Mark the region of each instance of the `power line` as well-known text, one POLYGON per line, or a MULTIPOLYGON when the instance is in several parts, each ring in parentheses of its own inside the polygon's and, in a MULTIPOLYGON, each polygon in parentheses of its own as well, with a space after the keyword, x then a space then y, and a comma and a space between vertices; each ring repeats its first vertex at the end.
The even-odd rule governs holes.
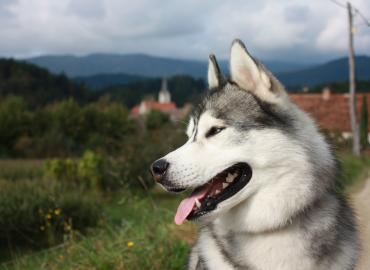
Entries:
POLYGON ((370 20, 367 18, 366 18, 364 14, 360 12, 357 8, 354 8, 355 13, 359 15, 360 15, 360 16, 366 25, 370 27, 370 20))
POLYGON ((328 0, 339 6, 343 8, 347 8, 345 4, 340 2, 336 0, 328 0))
MULTIPOLYGON (((359 15, 362 20, 363 20, 364 24, 370 27, 370 19, 365 16, 360 10, 352 6, 352 8, 355 13, 353 14, 355 15, 359 15)), ((344 3, 337 0, 328 0, 330 1, 338 6, 342 8, 347 9, 347 5, 344 3)))

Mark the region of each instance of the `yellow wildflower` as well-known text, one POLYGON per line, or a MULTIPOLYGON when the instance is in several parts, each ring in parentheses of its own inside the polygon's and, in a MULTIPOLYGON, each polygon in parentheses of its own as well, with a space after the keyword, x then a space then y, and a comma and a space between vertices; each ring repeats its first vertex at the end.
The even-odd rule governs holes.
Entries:
POLYGON ((54 210, 54 214, 56 215, 60 215, 61 211, 61 210, 62 209, 58 208, 54 210))
POLYGON ((133 247, 134 246, 134 242, 133 241, 129 241, 128 243, 127 241, 127 246, 129 247, 133 247))
POLYGON ((47 219, 51 219, 52 218, 51 214, 47 214, 46 217, 47 219))

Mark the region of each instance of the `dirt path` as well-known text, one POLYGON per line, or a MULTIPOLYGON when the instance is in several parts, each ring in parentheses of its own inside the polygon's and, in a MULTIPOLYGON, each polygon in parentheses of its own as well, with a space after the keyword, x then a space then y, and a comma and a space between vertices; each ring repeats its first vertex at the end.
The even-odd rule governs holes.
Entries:
POLYGON ((353 201, 353 205, 358 216, 359 227, 360 231, 360 237, 362 245, 363 250, 356 270, 370 270, 370 177, 366 183, 363 189, 355 193, 351 196, 353 201))

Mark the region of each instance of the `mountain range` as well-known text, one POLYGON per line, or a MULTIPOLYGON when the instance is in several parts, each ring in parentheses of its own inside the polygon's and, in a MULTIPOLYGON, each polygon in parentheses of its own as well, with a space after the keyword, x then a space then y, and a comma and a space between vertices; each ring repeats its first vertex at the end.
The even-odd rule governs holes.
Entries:
MULTIPOLYGON (((349 71, 348 66, 348 58, 341 58, 319 65, 300 70, 289 72, 278 73, 277 76, 285 85, 290 86, 309 86, 311 87, 320 84, 335 82, 339 82, 348 81, 348 75, 349 71)), ((360 81, 370 81, 370 56, 357 56, 355 60, 356 60, 356 79, 360 81)))
MULTIPOLYGON (((187 60, 171 58, 153 56, 142 54, 91 54, 86 56, 58 55, 48 55, 25 59, 25 61, 38 65, 45 68, 54 73, 64 73, 70 77, 78 77, 91 76, 103 74, 116 74, 137 75, 147 77, 168 77, 176 75, 189 75, 198 78, 203 78, 206 76, 208 61, 187 60)), ((307 64, 296 63, 280 61, 266 61, 266 65, 274 72, 286 72, 304 68, 307 64)), ((228 74, 228 61, 220 59, 219 63, 222 70, 228 74)))
MULTIPOLYGON (((26 62, 32 63, 45 68, 54 73, 63 73, 79 82, 83 82, 88 86, 97 89, 120 84, 126 84, 135 81, 147 78, 160 77, 169 77, 177 75, 187 75, 197 78, 205 78, 207 70, 207 61, 187 60, 152 56, 141 54, 92 54, 82 57, 67 55, 63 56, 49 55, 25 59, 26 62)), ((280 61, 265 61, 264 64, 289 88, 299 89, 304 86, 313 86, 324 83, 345 81, 348 80, 348 58, 341 58, 321 64, 314 64, 296 63, 280 61)), ((356 56, 357 70, 357 78, 360 80, 370 80, 370 56, 356 56)), ((228 62, 221 59, 220 64, 221 69, 228 74, 228 62)))

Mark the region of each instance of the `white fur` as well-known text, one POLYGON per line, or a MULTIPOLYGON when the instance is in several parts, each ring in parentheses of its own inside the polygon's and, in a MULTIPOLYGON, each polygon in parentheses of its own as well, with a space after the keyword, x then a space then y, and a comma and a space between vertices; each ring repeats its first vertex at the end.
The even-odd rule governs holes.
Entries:
POLYGON ((187 134, 188 138, 190 138, 194 132, 194 130, 195 126, 193 117, 190 117, 187 127, 186 132, 186 136, 187 134))
POLYGON ((306 158, 303 148, 278 130, 251 130, 242 144, 233 144, 231 139, 239 133, 232 127, 228 127, 217 135, 210 138, 205 137, 206 132, 213 126, 223 125, 224 123, 206 112, 199 118, 197 138, 191 137, 185 145, 168 154, 165 158, 171 165, 168 175, 174 184, 187 188, 194 188, 204 184, 221 171, 239 162, 247 162, 253 169, 253 175, 248 185, 231 198, 220 203, 215 211, 208 215, 204 220, 213 220, 220 212, 225 213, 226 220, 232 215, 232 223, 244 228, 251 232, 260 232, 283 226, 288 222, 289 218, 312 200, 312 183, 310 162, 306 158), (290 199, 286 200, 287 195, 290 199))
POLYGON ((253 59, 247 52, 241 43, 237 41, 235 41, 232 46, 231 50, 230 63, 231 78, 235 82, 242 88, 253 93, 263 100, 273 103, 279 103, 280 101, 279 96, 278 96, 270 91, 271 85, 270 79, 267 74, 263 70, 258 67, 253 59))
POLYGON ((219 86, 220 83, 217 74, 217 69, 213 61, 212 62, 210 58, 209 60, 208 69, 208 82, 209 88, 213 88, 219 86))
POLYGON ((234 269, 228 262, 224 260, 223 256, 217 246, 217 244, 210 234, 207 230, 203 230, 205 231, 200 235, 199 241, 198 239, 199 247, 207 247, 199 249, 199 253, 202 258, 203 258, 207 265, 207 269, 218 270, 232 270, 234 269))
MULTIPOLYGON (((239 241, 243 243, 240 250, 234 251, 238 253, 233 255, 239 257, 254 269, 295 270, 310 270, 314 269, 318 270, 313 262, 306 254, 306 248, 303 241, 301 241, 302 236, 299 229, 296 225, 291 225, 281 230, 269 232, 270 233, 259 234, 249 233, 251 234, 242 233, 238 235, 239 241)), ((221 232, 223 228, 221 224, 216 223, 216 227, 221 232)))

